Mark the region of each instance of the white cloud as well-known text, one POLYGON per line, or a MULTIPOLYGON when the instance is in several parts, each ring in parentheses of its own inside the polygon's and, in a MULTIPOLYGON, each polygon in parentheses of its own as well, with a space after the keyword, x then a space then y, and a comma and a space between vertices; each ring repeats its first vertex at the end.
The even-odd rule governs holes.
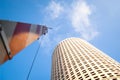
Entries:
MULTIPOLYGON (((72 31, 71 35, 73 32, 74 31, 75 34, 80 34, 79 38, 80 37, 82 37, 84 39, 88 40, 88 41, 93 39, 98 35, 98 31, 95 28, 91 22, 91 19, 89 18, 92 14, 92 10, 90 6, 87 4, 85 0, 72 0, 74 1, 69 3, 71 4, 67 4, 65 1, 63 4, 60 4, 60 0, 59 2, 51 1, 49 5, 47 6, 46 10, 48 14, 47 17, 51 17, 50 21, 52 19, 54 19, 56 23, 58 20, 60 23, 59 19, 63 21, 64 19, 65 21, 63 22, 68 23, 70 24, 68 28, 72 27, 74 30, 72 31)), ((65 29, 63 28, 67 27, 66 24, 65 24, 61 26, 61 29, 65 29)))
POLYGON ((59 16, 63 10, 63 7, 59 4, 61 3, 56 3, 55 1, 51 1, 50 3, 46 8, 47 11, 51 18, 54 19, 58 17, 59 17, 59 16))
POLYGON ((71 10, 70 19, 72 23, 72 24, 76 31, 80 31, 81 30, 85 27, 90 26, 89 18, 88 17, 91 13, 91 11, 89 7, 90 6, 87 6, 85 2, 78 2, 74 3, 72 7, 74 8, 71 10), (82 26, 84 27, 81 27, 82 26))
POLYGON ((77 2, 75 2, 72 4, 72 8, 69 15, 71 23, 76 32, 81 34, 81 37, 87 40, 91 40, 92 39, 96 36, 98 35, 98 33, 94 28, 90 22, 90 18, 89 17, 92 13, 90 6, 88 5, 87 4, 85 1, 81 0, 77 0, 77 2))

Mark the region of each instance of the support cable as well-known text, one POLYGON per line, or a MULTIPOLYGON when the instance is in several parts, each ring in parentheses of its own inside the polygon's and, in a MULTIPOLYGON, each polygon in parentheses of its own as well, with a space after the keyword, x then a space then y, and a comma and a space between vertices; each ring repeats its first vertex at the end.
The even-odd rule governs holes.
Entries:
POLYGON ((27 76, 26 80, 29 80, 30 75, 34 65, 36 59, 38 55, 41 44, 41 43, 43 39, 44 35, 43 34, 43 38, 41 35, 41 40, 39 41, 39 45, 37 49, 34 57, 32 63, 30 67, 30 69, 27 76))

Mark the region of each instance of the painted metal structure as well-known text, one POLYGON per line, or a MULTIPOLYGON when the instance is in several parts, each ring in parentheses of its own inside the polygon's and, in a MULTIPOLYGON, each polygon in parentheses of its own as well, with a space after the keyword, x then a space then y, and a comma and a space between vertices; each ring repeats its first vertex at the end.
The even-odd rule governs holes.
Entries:
POLYGON ((10 21, 4 20, 0 20, 0 64, 4 63, 6 60, 11 59, 14 55, 18 53, 23 49, 33 42, 33 41, 38 39, 40 36, 44 35, 48 32, 48 28, 46 26, 42 25, 38 25, 26 23, 20 22, 10 21))

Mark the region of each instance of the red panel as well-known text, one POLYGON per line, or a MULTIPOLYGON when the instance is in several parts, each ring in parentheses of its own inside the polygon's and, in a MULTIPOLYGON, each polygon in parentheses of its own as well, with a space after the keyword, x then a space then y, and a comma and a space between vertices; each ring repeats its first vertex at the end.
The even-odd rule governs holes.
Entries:
POLYGON ((20 33, 25 32, 29 32, 30 30, 31 24, 22 23, 18 22, 15 29, 13 36, 20 33))
POLYGON ((39 34, 40 34, 40 32, 41 26, 39 24, 37 27, 36 33, 39 34))
MULTIPOLYGON (((17 22, 7 21, 3 21, 4 26, 3 27, 5 28, 2 28, 6 30, 4 30, 6 33, 6 35, 8 39, 9 43, 9 45, 11 53, 10 57, 12 57, 23 49, 30 44, 39 37, 40 32, 42 36, 41 28, 42 30, 41 25, 35 25, 31 26, 32 24, 17 22), (33 28, 30 27, 35 27, 33 28), (32 29, 34 30, 31 30, 32 29)), ((8 56, 6 54, 4 58, 3 57, 5 63, 6 60, 8 60, 8 56)))
POLYGON ((12 55, 14 55, 20 51, 24 48, 25 48, 26 44, 26 41, 28 37, 31 25, 32 24, 21 23, 17 23, 16 27, 11 40, 9 46, 10 44, 10 47, 12 55))

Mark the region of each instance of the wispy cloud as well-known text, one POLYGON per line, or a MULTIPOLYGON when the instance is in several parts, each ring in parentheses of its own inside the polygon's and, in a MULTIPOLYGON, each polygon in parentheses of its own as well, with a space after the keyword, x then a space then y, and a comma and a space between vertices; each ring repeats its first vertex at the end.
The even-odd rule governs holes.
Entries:
POLYGON ((91 23, 90 20, 89 16, 92 14, 92 11, 89 5, 83 0, 77 0, 77 1, 72 3, 72 8, 70 14, 69 13, 70 20, 72 24, 72 25, 77 33, 80 33, 82 38, 86 39, 87 40, 91 40, 98 35, 98 33, 94 28, 91 23))
POLYGON ((66 2, 56 1, 52 0, 46 8, 47 17, 51 19, 49 20, 55 20, 56 22, 60 20, 57 19, 60 19, 61 21, 61 17, 63 21, 64 19, 64 22, 69 23, 69 25, 63 24, 60 29, 64 29, 66 26, 70 26, 67 28, 73 28, 74 30, 73 29, 71 34, 69 32, 69 36, 70 35, 79 34, 79 36, 77 36, 89 41, 90 40, 94 39, 98 34, 99 33, 95 28, 91 22, 90 16, 92 15, 92 10, 90 6, 90 4, 89 6, 85 0, 74 0, 68 4, 66 2))
POLYGON ((61 3, 56 3, 55 1, 51 1, 49 5, 46 7, 46 11, 51 18, 54 19, 58 17, 60 17, 58 16, 62 13, 63 9, 63 7, 59 4, 61 3))

